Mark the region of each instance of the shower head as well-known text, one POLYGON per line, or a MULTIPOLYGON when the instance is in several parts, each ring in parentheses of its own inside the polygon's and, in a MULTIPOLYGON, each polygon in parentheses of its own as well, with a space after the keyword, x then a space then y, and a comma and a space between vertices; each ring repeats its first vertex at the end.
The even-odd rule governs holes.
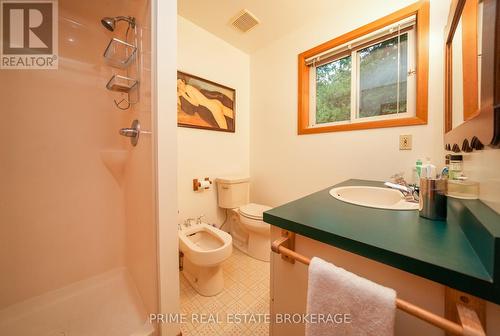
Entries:
POLYGON ((125 21, 128 22, 129 26, 133 28, 135 27, 135 19, 134 17, 126 16, 119 16, 115 17, 105 17, 101 19, 101 22, 103 26, 107 29, 114 32, 117 22, 121 21, 125 21))
POLYGON ((109 17, 104 17, 106 18, 101 19, 101 22, 103 26, 107 29, 111 31, 114 31, 115 27, 115 21, 114 19, 109 17))

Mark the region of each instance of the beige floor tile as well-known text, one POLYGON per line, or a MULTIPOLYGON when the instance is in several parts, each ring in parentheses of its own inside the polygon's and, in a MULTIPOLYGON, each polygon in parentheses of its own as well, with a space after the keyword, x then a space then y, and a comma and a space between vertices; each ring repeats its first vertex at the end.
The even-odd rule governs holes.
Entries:
POLYGON ((230 258, 223 263, 225 287, 222 293, 212 297, 205 297, 198 294, 182 275, 180 285, 181 312, 188 315, 204 313, 209 314, 218 314, 220 323, 200 323, 192 322, 180 325, 184 336, 198 336, 235 335, 264 336, 269 334, 269 326, 265 323, 231 323, 226 320, 227 314, 265 314, 269 313, 269 301, 270 267, 268 263, 253 259, 235 248, 230 258))

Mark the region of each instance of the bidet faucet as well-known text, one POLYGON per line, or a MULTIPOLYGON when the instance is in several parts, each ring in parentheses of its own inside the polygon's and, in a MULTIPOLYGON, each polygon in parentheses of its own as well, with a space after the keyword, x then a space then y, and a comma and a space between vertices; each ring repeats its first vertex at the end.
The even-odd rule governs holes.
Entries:
POLYGON ((418 203, 419 201, 419 188, 415 185, 409 185, 404 178, 402 173, 397 173, 390 177, 395 182, 386 182, 384 183, 387 187, 398 190, 402 193, 404 197, 407 202, 418 203))
POLYGON ((192 222, 196 219, 194 218, 187 218, 184 222, 184 227, 188 227, 192 226, 192 222))
POLYGON ((206 215, 202 215, 196 218, 196 224, 202 224, 202 220, 205 216, 206 215))

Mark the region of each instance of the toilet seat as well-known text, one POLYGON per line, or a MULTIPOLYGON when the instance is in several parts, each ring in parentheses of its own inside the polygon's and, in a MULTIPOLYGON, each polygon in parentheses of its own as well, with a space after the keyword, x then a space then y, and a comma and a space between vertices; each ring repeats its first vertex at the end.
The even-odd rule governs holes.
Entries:
POLYGON ((244 205, 239 208, 239 214, 246 218, 251 219, 262 221, 263 217, 263 212, 273 209, 271 207, 254 203, 251 203, 244 205))
POLYGON ((200 253, 204 253, 217 252, 225 248, 231 243, 231 237, 228 233, 221 230, 215 228, 210 225, 203 223, 203 224, 189 228, 183 230, 181 235, 179 236, 186 245, 188 247, 192 250, 200 253), (207 238, 211 240, 215 240, 217 246, 212 246, 210 247, 201 245, 192 241, 192 240, 187 237, 201 233, 205 233, 209 236, 207 238))
POLYGON ((219 264, 230 256, 232 251, 232 237, 228 233, 204 223, 180 230, 178 234, 180 249, 192 263, 201 266, 211 266, 219 264), (207 242, 204 247, 198 243, 193 241, 190 237, 196 234, 206 234, 207 242), (215 240, 217 244, 211 244, 210 240, 215 240))

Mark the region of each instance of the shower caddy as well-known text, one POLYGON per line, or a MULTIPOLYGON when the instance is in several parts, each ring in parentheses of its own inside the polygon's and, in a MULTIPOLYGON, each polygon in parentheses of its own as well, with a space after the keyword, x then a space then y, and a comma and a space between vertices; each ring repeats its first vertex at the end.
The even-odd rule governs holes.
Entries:
MULTIPOLYGON (((114 100, 115 106, 122 110, 126 110, 130 108, 132 104, 138 103, 139 99, 139 78, 140 72, 138 55, 138 48, 137 31, 134 17, 126 17, 130 20, 123 20, 128 22, 128 26, 126 31, 124 40, 114 37, 110 41, 106 48, 103 56, 108 64, 113 67, 120 69, 126 69, 126 76, 114 73, 106 85, 106 89, 117 92, 124 93, 128 96, 119 101, 114 100), (131 65, 135 65, 135 76, 138 78, 132 78, 130 72, 131 65), (132 28, 133 34, 133 43, 128 43, 129 32, 132 28), (134 99, 131 98, 131 93, 134 93, 134 99)), ((114 26, 110 27, 105 24, 105 20, 103 19, 103 24, 109 31, 114 31, 114 26)))

